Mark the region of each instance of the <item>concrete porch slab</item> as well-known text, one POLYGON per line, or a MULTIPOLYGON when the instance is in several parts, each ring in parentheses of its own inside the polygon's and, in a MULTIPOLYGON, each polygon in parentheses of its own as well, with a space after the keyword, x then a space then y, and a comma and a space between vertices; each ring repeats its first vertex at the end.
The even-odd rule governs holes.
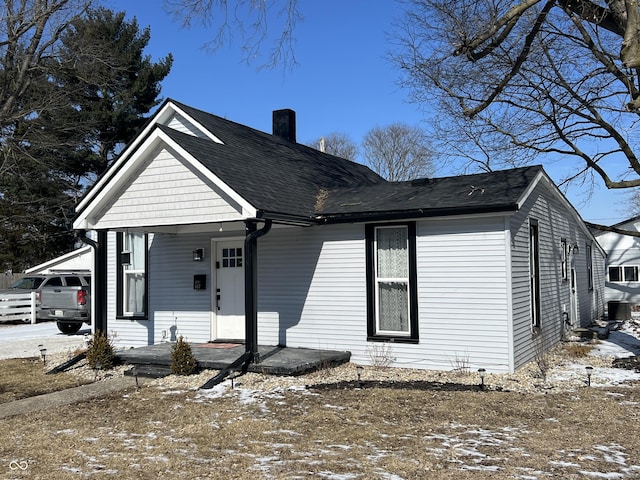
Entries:
MULTIPOLYGON (((350 352, 273 346, 258 346, 261 363, 253 363, 249 365, 248 371, 258 373, 295 376, 333 367, 349 362, 350 358, 350 352)), ((192 351, 200 369, 222 370, 228 367, 245 352, 245 346, 241 344, 221 344, 217 343, 197 344, 190 344, 192 351)), ((155 345, 140 347, 116 352, 117 358, 124 364, 134 366, 145 366, 170 367, 171 361, 172 343, 163 343, 155 345)))

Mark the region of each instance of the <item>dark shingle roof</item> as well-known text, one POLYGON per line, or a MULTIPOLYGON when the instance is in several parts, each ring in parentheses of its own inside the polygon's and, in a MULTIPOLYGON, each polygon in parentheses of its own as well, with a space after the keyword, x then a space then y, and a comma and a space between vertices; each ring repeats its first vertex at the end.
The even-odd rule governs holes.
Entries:
POLYGON ((387 182, 365 166, 238 124, 171 100, 180 108, 221 140, 223 144, 185 134, 161 125, 157 126, 266 216, 276 214, 328 221, 353 220, 384 216, 428 216, 515 210, 520 199, 542 168, 538 166, 519 168, 480 174, 418 180, 407 182, 387 182))
POLYGON ((479 174, 416 180, 405 182, 389 182, 377 185, 358 188, 343 188, 329 192, 323 205, 318 213, 331 217, 361 215, 369 215, 374 213, 413 212, 419 216, 427 216, 516 210, 519 201, 534 179, 542 170, 541 165, 479 174))
POLYGON ((158 126, 168 135, 242 196, 260 210, 308 217, 314 217, 317 193, 322 189, 371 185, 386 181, 367 167, 345 159, 326 154, 312 148, 232 122, 185 105, 174 102, 184 111, 221 140, 222 144, 184 134, 164 126, 158 126))

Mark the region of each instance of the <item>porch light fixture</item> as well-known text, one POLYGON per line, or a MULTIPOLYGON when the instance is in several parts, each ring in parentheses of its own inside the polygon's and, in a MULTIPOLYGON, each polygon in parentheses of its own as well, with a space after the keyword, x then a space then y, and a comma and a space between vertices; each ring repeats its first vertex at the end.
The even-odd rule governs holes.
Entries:
POLYGON ((358 387, 361 387, 362 385, 361 378, 364 368, 362 365, 357 365, 356 369, 357 373, 357 377, 358 387))
POLYGON ((573 245, 570 248, 571 254, 572 252, 574 256, 575 255, 579 254, 579 247, 577 243, 573 245))
POLYGON ((131 252, 125 250, 120 253, 120 262, 123 266, 127 266, 131 265, 131 252))
POLYGON ((483 390, 484 390, 485 384, 485 379, 486 369, 484 368, 479 368, 478 371, 480 378, 481 382, 480 385, 480 389, 483 390))
POLYGON ((204 250, 203 248, 200 248, 193 250, 193 261, 196 262, 200 262, 204 260, 204 250))
POLYGON ((593 371, 593 367, 591 366, 586 366, 585 368, 587 376, 587 386, 591 386, 591 378, 593 371))

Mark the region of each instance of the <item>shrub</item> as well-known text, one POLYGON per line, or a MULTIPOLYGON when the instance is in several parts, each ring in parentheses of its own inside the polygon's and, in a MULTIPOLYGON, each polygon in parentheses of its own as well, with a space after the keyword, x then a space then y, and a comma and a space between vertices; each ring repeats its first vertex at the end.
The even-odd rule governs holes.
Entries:
POLYGON ((114 367, 115 359, 115 355, 113 347, 110 340, 104 332, 96 332, 91 341, 88 348, 86 357, 88 365, 93 369, 99 369, 108 370, 114 367))
POLYGON ((179 375, 190 375, 196 372, 197 367, 197 363, 189 344, 180 336, 172 348, 172 352, 171 373, 179 375))

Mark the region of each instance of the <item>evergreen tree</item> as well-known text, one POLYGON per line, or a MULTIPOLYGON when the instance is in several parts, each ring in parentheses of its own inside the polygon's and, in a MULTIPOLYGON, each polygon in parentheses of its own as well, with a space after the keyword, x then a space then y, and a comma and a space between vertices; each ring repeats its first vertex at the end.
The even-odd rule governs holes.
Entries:
MULTIPOLYGON (((17 96, 17 111, 24 105, 22 113, 3 123, 0 156, 0 254, 0 268, 19 271, 71 250, 74 246, 73 233, 68 229, 74 206, 84 191, 107 167, 121 148, 146 121, 145 116, 159 103, 160 83, 169 72, 172 62, 171 54, 156 64, 143 53, 150 39, 150 29, 139 30, 136 20, 126 21, 123 14, 100 8, 77 16, 68 23, 52 48, 52 56, 42 60, 23 92, 17 96)), ((0 65, 0 77, 9 76, 11 72, 0 65)))

